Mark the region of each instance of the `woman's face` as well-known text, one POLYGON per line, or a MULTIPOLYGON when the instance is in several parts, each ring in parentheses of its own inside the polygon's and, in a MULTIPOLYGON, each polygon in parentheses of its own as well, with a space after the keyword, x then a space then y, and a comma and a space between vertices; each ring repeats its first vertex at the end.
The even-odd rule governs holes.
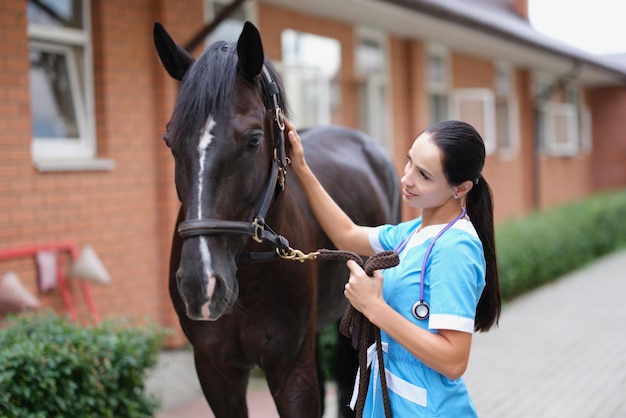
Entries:
POLYGON ((441 150, 432 140, 429 133, 422 133, 414 142, 408 154, 408 160, 404 170, 404 174, 401 180, 403 197, 403 201, 409 206, 422 209, 436 208, 441 206, 453 197, 454 193, 445 176, 443 171, 441 150))

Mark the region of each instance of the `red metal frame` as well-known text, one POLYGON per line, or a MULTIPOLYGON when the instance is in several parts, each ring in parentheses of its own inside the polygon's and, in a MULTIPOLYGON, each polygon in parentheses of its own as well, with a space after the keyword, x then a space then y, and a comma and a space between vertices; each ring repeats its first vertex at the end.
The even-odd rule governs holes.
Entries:
MULTIPOLYGON (((31 256, 35 256, 39 251, 52 250, 59 252, 64 251, 68 251, 72 261, 76 261, 79 255, 79 251, 77 247, 73 242, 67 241, 59 242, 40 244, 15 248, 5 249, 0 249, 0 261, 8 259, 19 258, 31 256)), ((71 295, 67 287, 66 278, 61 268, 60 259, 57 262, 57 283, 65 306, 73 320, 77 320, 77 315, 73 304, 71 295)), ((99 315, 94 303, 87 281, 80 280, 80 287, 92 320, 97 324, 100 320, 99 315)))

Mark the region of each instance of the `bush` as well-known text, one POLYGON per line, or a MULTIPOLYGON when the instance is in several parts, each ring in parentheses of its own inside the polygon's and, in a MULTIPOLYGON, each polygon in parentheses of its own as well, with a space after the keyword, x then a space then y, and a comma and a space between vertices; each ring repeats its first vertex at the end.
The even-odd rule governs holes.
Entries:
POLYGON ((498 256, 498 263, 503 299, 507 300, 549 282, 617 249, 626 246, 626 191, 616 193, 595 195, 583 201, 575 202, 549 210, 534 213, 522 219, 510 221, 496 227, 496 241, 498 256))
POLYGON ((144 382, 147 371, 155 366, 165 333, 154 325, 134 327, 119 321, 108 321, 96 326, 81 327, 50 312, 8 317, 0 323, 0 409, 0 417, 151 417, 159 406, 158 400, 146 392, 144 382))

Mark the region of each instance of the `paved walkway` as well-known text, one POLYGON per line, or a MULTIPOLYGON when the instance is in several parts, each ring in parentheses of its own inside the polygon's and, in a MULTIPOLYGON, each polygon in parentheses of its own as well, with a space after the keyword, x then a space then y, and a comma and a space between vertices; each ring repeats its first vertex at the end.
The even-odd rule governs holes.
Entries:
MULTIPOLYGON (((584 418, 626 418, 626 251, 620 251, 509 303, 504 306, 499 328, 484 334, 475 334, 470 362, 465 378, 481 418, 514 418, 518 417, 551 418, 569 417, 584 418)), ((164 407, 155 418, 181 418, 214 417, 202 396, 194 369, 190 351, 164 352, 157 368, 148 381, 148 387, 163 398, 164 407), (168 392, 162 391, 166 384, 168 392)), ((266 386, 261 381, 253 380, 248 397, 251 418, 275 418, 277 414, 266 386)), ((328 389, 331 406, 336 402, 334 387, 328 389)), ((336 410, 331 408, 324 417, 335 418, 336 410)))

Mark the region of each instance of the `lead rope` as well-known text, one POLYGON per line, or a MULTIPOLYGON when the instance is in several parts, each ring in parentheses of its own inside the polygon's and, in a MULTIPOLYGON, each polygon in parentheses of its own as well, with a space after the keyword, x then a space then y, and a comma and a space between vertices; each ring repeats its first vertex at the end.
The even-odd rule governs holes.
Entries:
MULTIPOLYGON (((369 376, 367 362, 367 351, 370 345, 370 332, 373 331, 379 368, 385 418, 391 418, 392 414, 385 371, 380 328, 374 325, 359 311, 349 304, 340 322, 340 332, 345 336, 351 339, 353 348, 358 349, 359 376, 357 401, 355 407, 356 418, 362 418, 367 392, 369 376)), ((385 251, 368 258, 364 265, 360 256, 351 252, 335 250, 319 250, 318 259, 333 260, 353 260, 363 267, 367 275, 372 277, 375 270, 390 268, 400 264, 397 251, 385 251)))

